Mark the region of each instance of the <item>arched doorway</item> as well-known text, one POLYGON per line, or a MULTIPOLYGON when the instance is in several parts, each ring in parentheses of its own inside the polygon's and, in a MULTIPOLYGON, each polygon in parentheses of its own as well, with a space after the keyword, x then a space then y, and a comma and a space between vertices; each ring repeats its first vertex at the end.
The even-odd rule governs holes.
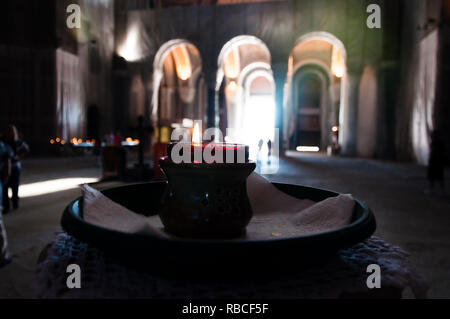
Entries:
POLYGON ((298 72, 298 76, 294 79, 294 83, 297 88, 295 99, 295 104, 297 107, 296 125, 297 129, 294 137, 296 141, 294 145, 298 145, 311 147, 318 146, 322 144, 321 120, 323 116, 321 108, 323 100, 322 99, 323 83, 319 75, 314 72, 298 72))
POLYGON ((219 116, 218 120, 219 126, 223 131, 227 129, 226 136, 227 140, 246 144, 250 146, 250 158, 256 159, 259 147, 259 141, 266 145, 269 140, 274 141, 275 113, 275 105, 274 100, 275 88, 271 65, 271 56, 267 47, 259 38, 244 35, 234 38, 225 44, 219 55, 218 64, 218 71, 216 85, 216 92, 218 99, 217 107, 219 116))
POLYGON ((285 124, 283 135, 289 150, 311 150, 315 151, 324 150, 330 145, 334 150, 339 149, 339 144, 345 131, 341 130, 345 113, 346 97, 346 53, 342 42, 331 34, 324 32, 313 32, 300 37, 290 54, 288 65, 287 96, 284 107, 285 124))
POLYGON ((200 54, 198 50, 193 44, 186 40, 180 39, 176 39, 168 42, 161 46, 156 55, 154 60, 153 85, 152 110, 152 120, 157 128, 156 132, 159 141, 167 141, 170 135, 172 129, 181 127, 188 128, 192 126, 194 120, 201 120, 206 121, 206 86, 202 71, 202 62, 200 54))

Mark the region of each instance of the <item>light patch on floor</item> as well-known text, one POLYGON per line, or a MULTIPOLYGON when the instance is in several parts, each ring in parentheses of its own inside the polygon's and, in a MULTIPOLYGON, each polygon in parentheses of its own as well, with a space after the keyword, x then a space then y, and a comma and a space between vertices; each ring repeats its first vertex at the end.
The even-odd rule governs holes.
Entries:
MULTIPOLYGON (((79 185, 84 184, 97 182, 100 180, 97 178, 92 178, 81 177, 77 178, 63 178, 32 183, 21 185, 19 192, 19 197, 24 198, 43 195, 66 190, 77 188, 79 185)), ((12 197, 11 189, 9 189, 9 196, 12 197)))

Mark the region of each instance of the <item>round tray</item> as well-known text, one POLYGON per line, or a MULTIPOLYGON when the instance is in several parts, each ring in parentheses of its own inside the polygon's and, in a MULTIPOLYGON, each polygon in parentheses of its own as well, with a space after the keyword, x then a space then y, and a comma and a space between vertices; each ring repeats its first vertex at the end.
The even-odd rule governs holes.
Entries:
MULTIPOLYGON (((71 235, 100 249, 117 262, 142 270, 154 272, 169 272, 173 274, 202 274, 211 273, 216 274, 219 270, 222 275, 239 273, 244 274, 249 270, 253 273, 264 272, 268 269, 280 268, 285 271, 313 264, 332 255, 340 249, 349 247, 370 237, 376 229, 375 219, 369 208, 357 199, 351 223, 344 227, 332 231, 306 236, 283 238, 272 238, 265 240, 234 239, 230 240, 203 240, 176 238, 164 238, 125 233, 105 228, 86 222, 83 218, 82 198, 80 197, 68 205, 63 214, 61 222, 64 230, 71 235)), ((166 186, 165 180, 113 188, 102 191, 107 197, 137 213, 149 216, 157 214, 161 198, 166 186)), ((274 183, 273 185, 283 192, 300 199, 308 199, 319 201, 338 195, 338 193, 320 189, 295 185, 274 183)))

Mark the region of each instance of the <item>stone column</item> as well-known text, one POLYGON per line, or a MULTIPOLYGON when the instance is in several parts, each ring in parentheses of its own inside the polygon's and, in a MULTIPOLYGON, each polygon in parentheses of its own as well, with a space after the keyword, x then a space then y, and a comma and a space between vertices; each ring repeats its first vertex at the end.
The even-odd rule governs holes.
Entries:
POLYGON ((218 97, 216 94, 217 67, 210 67, 204 69, 204 76, 207 88, 207 126, 204 126, 204 128, 209 127, 218 127, 219 121, 219 114, 218 110, 219 106, 218 101, 218 97))
POLYGON ((343 95, 344 102, 341 106, 340 114, 341 120, 340 141, 342 148, 341 155, 350 156, 356 156, 357 146, 357 120, 359 96, 359 87, 361 76, 361 72, 348 71, 343 88, 344 97, 343 95))
POLYGON ((284 106, 283 108, 284 98, 284 88, 287 76, 287 62, 281 63, 272 63, 272 68, 275 84, 275 93, 276 115, 275 126, 279 131, 279 139, 280 155, 284 151, 285 147, 283 140, 284 139, 283 132, 283 114, 284 106))

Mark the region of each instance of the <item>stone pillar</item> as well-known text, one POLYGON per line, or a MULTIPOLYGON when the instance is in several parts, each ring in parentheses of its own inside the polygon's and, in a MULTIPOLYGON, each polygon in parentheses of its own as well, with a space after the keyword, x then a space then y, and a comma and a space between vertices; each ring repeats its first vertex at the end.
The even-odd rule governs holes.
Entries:
POLYGON ((275 126, 279 131, 279 139, 280 154, 285 150, 285 146, 283 142, 284 137, 283 134, 283 117, 284 105, 283 107, 284 101, 284 89, 286 81, 287 75, 287 63, 273 63, 272 68, 275 84, 275 95, 276 115, 275 126))
POLYGON ((219 121, 219 114, 218 109, 219 107, 218 102, 218 98, 216 92, 217 67, 204 69, 205 80, 207 88, 207 108, 206 112, 207 116, 207 127, 218 127, 219 121))
POLYGON ((218 109, 217 111, 218 105, 218 101, 217 101, 215 88, 208 85, 207 90, 207 127, 217 127, 218 125, 217 117, 218 115, 218 109))
POLYGON ((341 155, 350 156, 356 156, 357 148, 357 121, 359 97, 359 87, 361 76, 361 72, 348 72, 343 87, 344 97, 344 103, 341 102, 341 122, 340 141, 342 148, 341 155))
POLYGON ((383 61, 378 70, 378 100, 379 98, 377 117, 377 133, 376 154, 377 158, 390 159, 395 159, 395 128, 396 110, 397 100, 400 85, 400 65, 395 61, 383 61))

